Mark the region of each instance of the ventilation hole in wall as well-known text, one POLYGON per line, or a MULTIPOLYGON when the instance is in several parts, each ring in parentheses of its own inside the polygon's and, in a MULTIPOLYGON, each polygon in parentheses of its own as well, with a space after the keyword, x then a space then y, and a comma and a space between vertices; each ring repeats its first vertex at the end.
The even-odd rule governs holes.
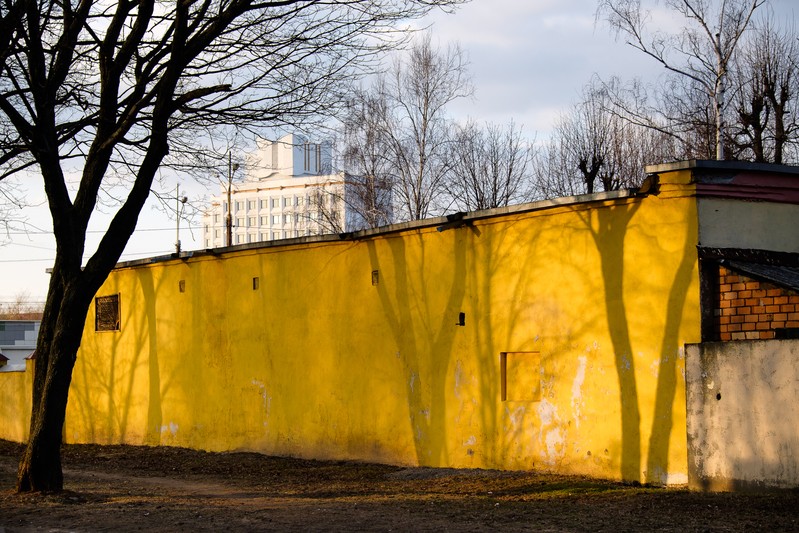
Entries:
POLYGON ((379 271, 374 269, 371 273, 371 282, 373 286, 375 286, 379 284, 379 271))
POLYGON ((252 289, 254 290, 258 290, 260 285, 259 278, 260 277, 253 277, 252 280, 252 289))
POLYGON ((184 293, 186 284, 185 280, 179 280, 179 292, 184 293))
POLYGON ((465 316, 466 316, 464 312, 460 312, 458 316, 458 322, 455 324, 458 326, 465 326, 465 316))
POLYGON ((716 394, 716 399, 719 400, 721 399, 721 394, 720 392, 716 394))

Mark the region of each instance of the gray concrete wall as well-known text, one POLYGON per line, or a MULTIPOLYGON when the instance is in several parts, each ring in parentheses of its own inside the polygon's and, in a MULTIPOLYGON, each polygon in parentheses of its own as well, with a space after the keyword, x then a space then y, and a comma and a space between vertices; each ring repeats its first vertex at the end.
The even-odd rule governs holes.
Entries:
POLYGON ((689 484, 692 489, 709 490, 728 490, 799 487, 799 372, 799 340, 767 340, 718 343, 691 344, 686 346, 686 384, 689 484))
POLYGON ((705 247, 759 249, 784 252, 796 252, 799 248, 799 226, 795 223, 799 216, 799 205, 771 202, 744 202, 736 199, 701 198, 697 200, 699 227, 699 245, 705 247))

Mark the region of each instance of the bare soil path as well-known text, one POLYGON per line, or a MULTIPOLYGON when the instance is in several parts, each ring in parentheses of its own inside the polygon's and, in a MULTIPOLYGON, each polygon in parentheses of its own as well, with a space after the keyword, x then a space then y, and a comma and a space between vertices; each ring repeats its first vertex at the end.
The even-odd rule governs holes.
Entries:
POLYGON ((52 495, 18 495, 13 492, 17 460, 22 446, 0 440, 0 533, 26 532, 155 531, 504 531, 799 531, 799 491, 785 491, 762 494, 701 494, 679 489, 639 487, 589 479, 522 472, 413 468, 346 462, 329 462, 270 457, 251 453, 209 453, 183 449, 118 446, 72 445, 64 447, 65 493, 52 495))

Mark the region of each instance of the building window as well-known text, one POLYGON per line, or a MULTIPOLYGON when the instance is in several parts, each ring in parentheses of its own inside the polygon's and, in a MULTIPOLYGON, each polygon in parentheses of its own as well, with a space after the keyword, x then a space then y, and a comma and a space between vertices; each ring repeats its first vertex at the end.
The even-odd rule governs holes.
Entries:
POLYGON ((248 220, 248 227, 255 227, 257 218, 255 217, 249 217, 248 220))
POLYGON ((260 217, 260 225, 262 226, 266 226, 268 223, 268 217, 264 216, 260 217))
POLYGON ((272 232, 272 240, 276 240, 279 239, 279 232, 272 232))
POLYGON ((291 222, 291 214, 286 214, 284 215, 283 216, 283 223, 286 224, 290 224, 291 222))
POLYGON ((261 201, 260 199, 260 208, 262 209, 266 209, 268 206, 268 202, 266 199, 262 199, 261 201))
POLYGON ((251 200, 249 201, 248 202, 248 209, 251 210, 255 210, 256 208, 256 200, 251 200))
POLYGON ((236 219, 236 223, 237 227, 243 227, 244 225, 244 218, 242 217, 236 219))
POLYGON ((253 234, 248 234, 247 238, 247 242, 250 243, 251 243, 255 242, 256 238, 257 237, 253 234))
POLYGON ((242 201, 236 201, 235 203, 235 207, 236 211, 239 211, 244 209, 244 202, 242 201))
POLYGON ((236 242, 237 244, 241 244, 243 242, 243 238, 242 235, 237 235, 236 238, 236 242))
POLYGON ((217 212, 215 215, 214 213, 213 219, 214 223, 219 223, 220 221, 220 216, 217 212))
POLYGON ((217 228, 214 232, 214 236, 215 238, 219 238, 220 236, 220 230, 218 229, 217 228))
POLYGON ((281 218, 280 215, 273 215, 272 218, 272 224, 275 225, 279 225, 280 223, 281 218))
POLYGON ((287 197, 284 197, 283 200, 283 207, 290 207, 291 205, 291 198, 287 197))
POLYGON ((261 233, 260 234, 260 240, 264 241, 268 240, 268 233, 263 232, 261 233))
POLYGON ((298 207, 302 205, 302 197, 298 196, 295 196, 294 199, 294 204, 297 208, 298 207))
POLYGON ((120 330, 119 294, 97 297, 95 297, 95 331, 116 331, 120 330))
POLYGON ((279 198, 272 198, 271 201, 271 207, 274 208, 278 208, 279 206, 279 198))

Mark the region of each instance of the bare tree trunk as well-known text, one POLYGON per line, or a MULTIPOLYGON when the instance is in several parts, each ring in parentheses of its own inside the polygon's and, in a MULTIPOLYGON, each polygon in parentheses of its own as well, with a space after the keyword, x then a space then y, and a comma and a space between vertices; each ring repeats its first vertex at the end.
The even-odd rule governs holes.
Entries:
POLYGON ((714 90, 713 99, 716 122, 716 160, 725 160, 724 141, 724 131, 725 127, 724 120, 725 96, 725 80, 727 72, 726 65, 722 52, 721 38, 721 34, 717 33, 715 36, 717 68, 716 69, 716 78, 714 90))
POLYGON ((63 490, 63 478, 60 455, 68 395, 72 373, 84 326, 84 322, 91 296, 87 297, 78 279, 63 283, 59 272, 54 271, 38 341, 34 363, 34 378, 30 433, 27 445, 18 469, 17 490, 53 492, 63 490))

